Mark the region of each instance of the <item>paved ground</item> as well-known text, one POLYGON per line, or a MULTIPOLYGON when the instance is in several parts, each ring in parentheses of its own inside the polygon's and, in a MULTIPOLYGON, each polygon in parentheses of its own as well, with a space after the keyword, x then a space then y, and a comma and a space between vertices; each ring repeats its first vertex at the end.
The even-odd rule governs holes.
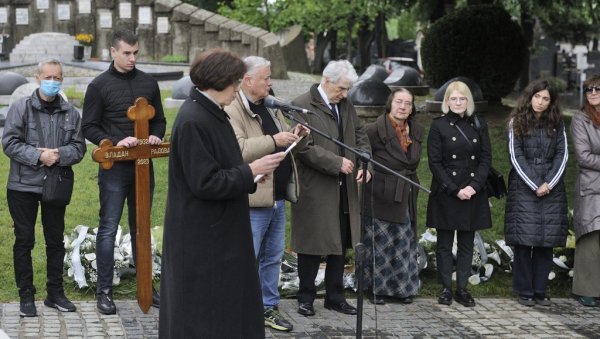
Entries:
MULTIPOLYGON (((369 302, 365 303, 362 334, 364 338, 600 338, 600 308, 584 308, 572 299, 555 299, 550 307, 537 306, 529 308, 507 299, 477 299, 478 305, 473 308, 466 308, 455 303, 449 307, 438 305, 434 299, 417 298, 412 305, 387 304, 376 308, 369 302)), ((158 327, 158 310, 152 308, 148 314, 141 313, 135 301, 117 301, 118 315, 107 316, 96 313, 95 302, 76 302, 79 311, 72 313, 62 313, 44 306, 42 302, 37 303, 39 316, 35 318, 19 318, 18 303, 0 304, 0 328, 11 338, 156 338, 158 327)), ((296 300, 282 300, 280 310, 294 324, 294 331, 287 333, 267 329, 267 338, 353 338, 356 332, 356 317, 325 310, 321 299, 315 302, 316 317, 304 317, 296 313, 296 300)))

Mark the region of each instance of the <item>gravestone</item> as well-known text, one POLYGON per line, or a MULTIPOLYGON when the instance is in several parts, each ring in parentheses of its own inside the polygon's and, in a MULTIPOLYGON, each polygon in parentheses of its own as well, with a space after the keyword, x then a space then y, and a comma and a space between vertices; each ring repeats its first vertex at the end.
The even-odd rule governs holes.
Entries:
POLYGON ((0 95, 11 95, 14 91, 17 88, 23 84, 28 83, 27 79, 23 75, 13 72, 7 71, 5 72, 0 72, 0 95))
POLYGON ((190 92, 194 85, 191 80, 190 76, 185 76, 177 81, 172 88, 172 98, 165 98, 165 108, 179 108, 188 97, 190 92))
POLYGON ((383 81, 387 78, 389 74, 385 67, 382 65, 377 64, 373 64, 369 66, 368 66, 366 70, 360 75, 357 81, 359 82, 368 79, 372 79, 376 80, 383 81))
POLYGON ((303 73, 310 73, 307 56, 306 57, 304 36, 302 26, 298 25, 294 25, 280 32, 279 37, 284 59, 288 70, 303 73))
POLYGON ((357 115, 366 123, 374 121, 380 115, 385 113, 385 105, 388 97, 391 92, 388 86, 381 81, 376 79, 366 79, 355 84, 348 93, 348 98, 353 104, 357 112, 357 115))
MULTIPOLYGON (((40 87, 36 82, 29 82, 20 86, 16 89, 13 92, 10 96, 8 104, 9 106, 21 98, 31 96, 34 91, 40 87)), ((67 97, 62 88, 59 92, 59 95, 61 95, 65 101, 69 101, 67 97)))
POLYGON ((421 74, 417 70, 412 67, 397 63, 391 74, 385 79, 384 83, 389 86, 393 89, 397 87, 403 87, 409 90, 416 96, 421 96, 429 94, 429 87, 423 84, 422 81, 421 74))

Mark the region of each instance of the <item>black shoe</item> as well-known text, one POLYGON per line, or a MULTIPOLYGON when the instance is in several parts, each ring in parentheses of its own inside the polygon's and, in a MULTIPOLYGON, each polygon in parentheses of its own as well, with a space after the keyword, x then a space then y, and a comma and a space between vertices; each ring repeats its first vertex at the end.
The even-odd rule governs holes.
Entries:
POLYGON ((99 293, 97 296, 97 307, 99 312, 106 315, 111 315, 116 313, 116 307, 113 300, 111 295, 103 293, 99 293))
POLYGON ((466 289, 457 289, 455 293, 455 300, 459 303, 466 307, 474 307, 476 304, 474 300, 470 294, 466 289))
POLYGON ((35 317, 37 316, 37 312, 35 304, 34 293, 31 291, 27 290, 27 291, 22 292, 20 298, 20 316, 23 317, 35 317))
POLYGON ((450 289, 446 288, 444 288, 438 297, 438 303, 440 304, 447 305, 451 305, 452 303, 452 294, 450 289))
POLYGON ((44 302, 45 305, 52 308, 55 308, 62 312, 72 312, 76 311, 76 306, 68 299, 66 297, 63 292, 53 295, 48 295, 44 302))
POLYGON ((378 296, 374 294, 370 294, 368 298, 371 303, 375 305, 383 305, 385 304, 385 300, 383 296, 378 296))
POLYGON ((518 296, 517 299, 518 303, 522 305, 530 307, 535 305, 536 302, 535 301, 533 298, 525 296, 518 296))
POLYGON ((325 300, 324 305, 325 309, 330 309, 340 313, 346 314, 353 315, 357 314, 357 311, 355 307, 349 304, 345 301, 339 302, 336 303, 325 300))
POLYGON ((309 302, 305 303, 299 303, 299 304, 297 312, 302 315, 307 316, 314 316, 315 314, 314 308, 312 303, 307 303, 309 302))
POLYGON ((534 294, 534 299, 536 304, 542 306, 551 306, 552 303, 551 302, 550 298, 548 297, 544 294, 534 294))
POLYGON ((395 301, 402 304, 409 304, 413 303, 413 297, 409 296, 407 297, 399 297, 395 298, 395 301))
POLYGON ((156 308, 159 308, 160 306, 160 297, 157 291, 153 288, 152 291, 152 306, 156 308))

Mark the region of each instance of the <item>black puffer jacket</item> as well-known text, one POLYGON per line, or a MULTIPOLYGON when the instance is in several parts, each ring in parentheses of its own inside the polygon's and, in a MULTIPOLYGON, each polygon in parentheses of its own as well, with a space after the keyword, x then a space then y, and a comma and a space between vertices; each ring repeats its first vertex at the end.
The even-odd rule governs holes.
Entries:
POLYGON ((144 96, 155 109, 155 116, 150 121, 149 131, 151 135, 163 138, 166 130, 166 123, 162 107, 160 92, 157 81, 151 76, 135 68, 127 73, 119 73, 112 62, 108 70, 99 75, 89 84, 85 95, 82 120, 82 128, 85 138, 97 145, 105 138, 110 139, 115 146, 120 140, 134 135, 134 124, 127 116, 127 109, 133 105, 136 99, 144 96))
POLYGON ((509 186, 505 214, 505 237, 507 244, 543 247, 565 246, 568 229, 567 202, 563 177, 568 157, 567 144, 564 124, 561 122, 560 128, 549 135, 544 125, 531 130, 530 136, 515 138, 511 127, 509 131, 509 152, 512 168, 509 177, 509 186), (545 182, 549 184, 550 194, 538 198, 535 191, 545 182))

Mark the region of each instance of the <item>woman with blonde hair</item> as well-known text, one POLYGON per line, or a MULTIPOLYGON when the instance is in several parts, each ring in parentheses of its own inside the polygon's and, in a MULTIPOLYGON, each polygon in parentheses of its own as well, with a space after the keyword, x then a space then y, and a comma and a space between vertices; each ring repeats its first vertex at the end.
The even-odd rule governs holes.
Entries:
POLYGON ((455 300, 466 307, 474 307, 476 303, 466 288, 471 269, 475 231, 491 227, 491 218, 486 187, 486 181, 492 157, 487 125, 484 119, 473 115, 474 105, 472 94, 468 86, 460 81, 453 81, 446 89, 441 109, 446 114, 433 120, 428 137, 428 149, 429 166, 432 173, 431 193, 428 201, 426 226, 437 230, 437 246, 436 253, 438 277, 443 287, 438 299, 438 303, 448 305, 452 303, 452 280, 453 258, 452 250, 455 233, 458 241, 457 264, 457 288, 454 295, 455 300))

